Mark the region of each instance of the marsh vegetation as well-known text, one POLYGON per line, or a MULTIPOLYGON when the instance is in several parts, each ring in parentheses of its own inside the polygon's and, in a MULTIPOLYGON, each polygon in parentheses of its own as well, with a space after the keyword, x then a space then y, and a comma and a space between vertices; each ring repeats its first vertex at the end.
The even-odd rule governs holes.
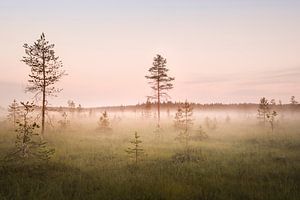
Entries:
MULTIPOLYGON (((274 130, 260 123, 255 109, 251 112, 237 111, 217 111, 213 112, 194 110, 194 116, 193 125, 189 125, 189 140, 188 145, 177 140, 178 132, 174 126, 174 119, 177 109, 170 111, 172 117, 168 117, 167 112, 162 112, 161 127, 162 137, 157 137, 153 131, 156 126, 156 118, 143 118, 142 112, 122 111, 110 111, 106 109, 112 129, 99 131, 99 116, 103 116, 104 111, 94 111, 94 115, 90 116, 88 110, 72 115, 70 110, 68 115, 69 125, 61 129, 61 112, 51 111, 54 120, 53 127, 46 124, 48 131, 44 136, 48 143, 48 147, 56 150, 48 162, 36 162, 29 160, 22 165, 12 162, 1 162, 0 199, 7 199, 286 199, 299 199, 300 173, 300 128, 299 117, 298 113, 282 112, 274 123, 274 130), (142 141, 143 154, 139 154, 138 161, 135 160, 134 146, 134 131, 138 131, 138 141, 142 141), (130 148, 130 156, 126 151, 130 148)), ((1 157, 3 157, 13 149, 16 135, 12 123, 1 121, 0 139, 1 157)))

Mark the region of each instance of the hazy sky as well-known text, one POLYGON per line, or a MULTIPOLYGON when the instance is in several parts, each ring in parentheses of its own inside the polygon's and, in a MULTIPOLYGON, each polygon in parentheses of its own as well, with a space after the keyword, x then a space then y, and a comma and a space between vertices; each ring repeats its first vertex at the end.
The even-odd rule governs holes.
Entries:
POLYGON ((145 76, 154 56, 158 53, 167 58, 170 75, 176 77, 174 89, 170 92, 173 101, 188 100, 202 103, 217 102, 257 102, 260 97, 281 99, 287 103, 291 94, 300 99, 300 0, 150 0, 105 0, 53 0, 49 1, 33 0, 0 0, 0 7, 0 105, 5 106, 15 98, 25 100, 32 96, 23 94, 30 68, 20 61, 24 54, 23 43, 33 43, 44 31, 48 40, 55 44, 56 53, 62 60, 69 75, 59 83, 63 90, 57 98, 50 99, 51 105, 66 105, 67 100, 71 99, 85 106, 132 104, 145 101, 147 95, 151 93, 145 76))

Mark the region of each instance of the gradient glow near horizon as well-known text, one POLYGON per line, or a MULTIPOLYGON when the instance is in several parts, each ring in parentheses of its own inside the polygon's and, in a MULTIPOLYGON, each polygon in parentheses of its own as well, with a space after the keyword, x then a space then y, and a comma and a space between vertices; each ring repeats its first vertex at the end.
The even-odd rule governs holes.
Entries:
POLYGON ((287 103, 292 94, 300 99, 300 1, 292 0, 190 0, 160 0, 144 1, 140 0, 118 1, 84 0, 80 1, 68 0, 36 1, 29 0, 25 1, 4 0, 0 2, 0 71, 0 105, 5 106, 14 99, 27 100, 32 94, 23 94, 30 68, 20 61, 24 54, 23 43, 33 43, 44 32, 48 40, 55 45, 56 54, 62 59, 65 69, 69 75, 63 78, 59 85, 63 90, 58 97, 49 99, 50 105, 66 105, 67 100, 71 99, 85 106, 94 106, 132 104, 144 101, 151 91, 145 78, 154 56, 160 54, 167 58, 170 75, 175 77, 174 88, 170 93, 173 101, 191 101, 203 103, 220 102, 226 103, 247 102, 257 102, 262 95, 287 103))

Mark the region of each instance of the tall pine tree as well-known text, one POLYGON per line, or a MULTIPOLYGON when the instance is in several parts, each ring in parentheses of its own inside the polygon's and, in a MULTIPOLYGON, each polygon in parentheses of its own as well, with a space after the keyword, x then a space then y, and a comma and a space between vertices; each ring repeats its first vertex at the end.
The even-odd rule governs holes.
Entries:
POLYGON ((154 56, 153 66, 149 68, 149 75, 145 76, 146 78, 150 80, 149 83, 154 92, 154 95, 150 96, 151 98, 156 100, 157 104, 157 127, 159 130, 160 126, 160 107, 161 101, 164 97, 164 99, 168 99, 170 97, 167 92, 169 90, 173 88, 173 84, 171 83, 176 79, 173 77, 169 77, 167 73, 169 70, 166 65, 167 64, 167 60, 160 55, 158 53, 155 58, 154 56))
POLYGON ((29 81, 28 79, 29 84, 26 89, 26 91, 35 93, 37 96, 42 94, 42 113, 41 118, 42 116, 41 132, 43 136, 45 129, 45 116, 47 101, 47 96, 56 96, 54 95, 62 90, 57 88, 53 85, 56 83, 65 75, 66 75, 65 71, 61 69, 63 65, 59 58, 55 54, 54 48, 54 44, 49 44, 49 41, 46 40, 44 32, 40 37, 33 45, 25 44, 24 45, 26 56, 23 57, 22 61, 31 68, 31 72, 29 75, 29 81))

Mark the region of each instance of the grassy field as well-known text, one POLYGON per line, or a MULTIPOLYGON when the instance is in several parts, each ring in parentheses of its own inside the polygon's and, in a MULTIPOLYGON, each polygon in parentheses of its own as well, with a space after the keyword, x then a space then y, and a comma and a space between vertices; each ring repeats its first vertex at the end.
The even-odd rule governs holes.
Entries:
MULTIPOLYGON (((178 134, 173 128, 171 123, 163 123, 162 138, 155 137, 153 131, 154 124, 140 121, 129 120, 113 126, 113 133, 100 133, 95 130, 96 126, 94 123, 73 123, 70 127, 63 131, 53 127, 45 136, 51 147, 55 147, 55 154, 49 163, 39 164, 28 163, 23 166, 10 163, 1 162, 0 175, 0 199, 53 199, 57 200, 70 199, 164 199, 234 199, 238 200, 257 199, 300 200, 300 125, 299 120, 287 120, 277 125, 273 134, 270 128, 259 126, 255 120, 245 121, 218 122, 217 130, 206 129, 209 138, 201 141, 191 141, 188 150, 180 143, 174 139, 178 134), (125 151, 130 144, 134 131, 138 131, 143 141, 142 145, 145 153, 136 167, 125 151)), ((0 153, 1 158, 14 147, 15 132, 3 123, 0 128, 0 153)))

